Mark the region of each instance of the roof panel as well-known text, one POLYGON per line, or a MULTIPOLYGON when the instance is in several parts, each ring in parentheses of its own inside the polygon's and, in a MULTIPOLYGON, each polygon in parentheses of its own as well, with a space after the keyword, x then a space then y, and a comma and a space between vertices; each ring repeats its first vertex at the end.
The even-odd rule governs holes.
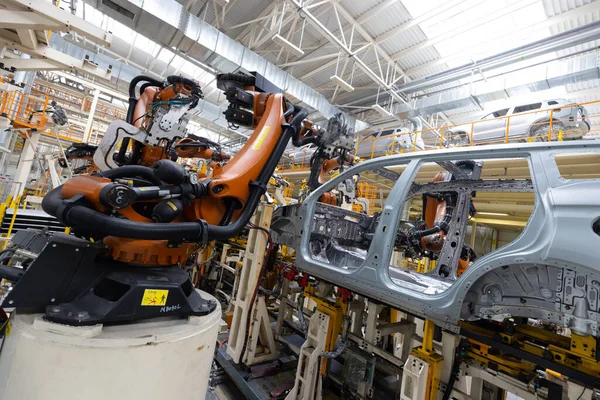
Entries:
MULTIPOLYGON (((436 48, 432 46, 416 51, 409 55, 398 60, 399 65, 401 66, 403 70, 406 70, 417 66, 434 60, 439 58, 439 54, 436 48)), ((431 74, 432 69, 430 69, 429 72, 431 74)), ((441 66, 444 67, 444 65, 441 66)))
POLYGON ((363 26, 374 38, 412 19, 409 14, 399 1, 393 5, 386 8, 386 9, 364 23, 363 26))
POLYGON ((595 0, 567 0, 569 1, 561 0, 542 0, 543 5, 547 16, 550 17, 566 12, 579 7, 593 2, 595 0))
POLYGON ((418 26, 416 26, 406 30, 390 39, 383 42, 381 46, 391 55, 398 52, 413 46, 426 40, 428 40, 426 36, 418 26))
POLYGON ((340 3, 345 10, 347 11, 355 18, 374 8, 378 7, 382 3, 378 0, 364 1, 348 0, 344 0, 340 2, 340 3))

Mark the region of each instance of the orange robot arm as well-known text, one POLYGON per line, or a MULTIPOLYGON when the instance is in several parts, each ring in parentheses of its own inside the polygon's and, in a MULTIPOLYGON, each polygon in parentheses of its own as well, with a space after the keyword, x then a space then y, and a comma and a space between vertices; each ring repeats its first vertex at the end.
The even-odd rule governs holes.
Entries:
MULTIPOLYGON (((225 116, 234 124, 244 123, 254 128, 254 132, 237 155, 221 168, 216 169, 213 177, 199 180, 198 175, 188 172, 180 165, 166 158, 163 150, 162 158, 150 168, 143 165, 127 165, 101 172, 94 176, 81 176, 70 180, 47 195, 43 204, 44 210, 75 230, 97 237, 118 237, 104 242, 116 253, 121 254, 127 249, 140 246, 139 239, 154 242, 152 246, 172 249, 186 242, 205 242, 233 237, 245 227, 265 191, 269 180, 289 141, 299 142, 301 123, 307 115, 307 111, 290 103, 280 93, 260 92, 254 86, 252 77, 227 74, 217 81, 232 103, 225 116), (235 99, 243 98, 243 104, 235 99)), ((136 118, 143 129, 148 101, 153 88, 144 89, 139 108, 136 118)), ((183 248, 179 253, 162 259, 159 263, 166 263, 186 252, 183 248)), ((161 101, 161 89, 154 92, 154 106, 161 101)), ((136 262, 158 262, 156 257, 143 257, 136 262)), ((140 163, 148 162, 141 152, 140 163)))

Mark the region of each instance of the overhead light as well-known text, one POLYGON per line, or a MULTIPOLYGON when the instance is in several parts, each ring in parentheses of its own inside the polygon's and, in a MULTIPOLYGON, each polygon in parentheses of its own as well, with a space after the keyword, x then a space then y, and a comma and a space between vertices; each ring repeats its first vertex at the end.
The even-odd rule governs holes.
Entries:
POLYGON ((354 91, 354 87, 340 77, 336 75, 334 75, 330 77, 331 82, 332 81, 345 90, 345 91, 350 92, 354 91))
POLYGON ((479 212, 479 211, 475 214, 479 215, 483 215, 498 216, 509 216, 509 214, 505 213, 487 212, 479 212))
POLYGON ((378 104, 374 104, 373 106, 372 104, 372 108, 377 111, 383 116, 386 117, 390 117, 394 115, 389 111, 378 104))
POLYGON ((229 4, 229 0, 216 0, 216 3, 224 7, 225 6, 229 4))
POLYGON ((275 42, 287 50, 293 53, 298 56, 300 56, 304 55, 304 51, 300 48, 289 41, 282 36, 278 34, 275 34, 272 39, 275 42))

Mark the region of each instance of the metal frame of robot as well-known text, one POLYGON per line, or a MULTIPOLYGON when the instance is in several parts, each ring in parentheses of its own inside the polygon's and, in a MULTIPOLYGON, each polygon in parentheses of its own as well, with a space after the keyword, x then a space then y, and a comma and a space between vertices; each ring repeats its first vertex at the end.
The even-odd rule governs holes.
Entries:
MULTIPOLYGON (((561 177, 553 156, 558 153, 579 153, 600 152, 600 142, 589 140, 573 142, 538 143, 454 149, 392 156, 367 161, 340 174, 313 192, 301 205, 295 227, 296 266, 314 276, 351 290, 357 293, 433 321, 443 328, 458 332, 462 305, 470 288, 485 274, 508 265, 524 265, 539 264, 572 270, 587 275, 588 281, 600 281, 600 271, 597 266, 597 253, 591 250, 600 243, 600 238, 592 229, 600 214, 589 212, 600 205, 600 179, 588 179, 568 180, 561 177), (421 165, 430 162, 435 162, 443 166, 444 162, 463 160, 482 160, 500 158, 528 158, 535 197, 535 206, 528 223, 519 237, 511 243, 478 259, 443 293, 432 295, 419 293, 398 285, 391 280, 388 270, 404 202, 411 191, 411 185, 421 165), (402 164, 406 164, 406 168, 397 181, 386 200, 381 217, 364 263, 355 270, 342 270, 312 258, 309 249, 312 217, 315 213, 319 196, 334 188, 348 177, 366 170, 402 164)), ((597 335, 598 313, 590 313, 587 323, 591 334, 597 335)), ((534 310, 524 311, 528 307, 522 306, 522 312, 530 312, 522 316, 540 317, 534 310)), ((510 311, 505 308, 503 316, 510 311)), ((544 310, 545 315, 551 310, 544 310)))

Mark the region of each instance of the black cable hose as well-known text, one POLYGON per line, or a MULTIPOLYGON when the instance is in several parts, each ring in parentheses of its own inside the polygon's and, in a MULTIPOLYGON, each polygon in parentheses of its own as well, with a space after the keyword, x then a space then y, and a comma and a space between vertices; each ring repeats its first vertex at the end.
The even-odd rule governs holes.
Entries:
MULTIPOLYGON (((152 84, 152 86, 162 87, 164 86, 164 82, 155 79, 144 75, 140 75, 135 77, 130 81, 129 90, 129 103, 126 120, 127 123, 132 124, 133 118, 133 114, 137 100, 136 96, 135 89, 138 83, 143 82, 147 82, 152 84)), ((145 85, 144 89, 150 85, 145 85)))
POLYGON ((53 216, 57 216, 58 212, 58 209, 61 205, 63 200, 62 195, 62 189, 63 185, 61 185, 47 193, 44 197, 42 201, 42 209, 47 213, 53 216))
POLYGON ((451 368, 451 372, 449 381, 443 394, 442 400, 449 400, 460 371, 460 366, 462 362, 467 351, 467 341, 463 338, 457 347, 456 346, 454 360, 453 364, 451 368))
POLYGON ((25 271, 24 269, 8 266, 4 265, 0 265, 0 278, 8 280, 12 282, 18 282, 23 275, 24 275, 25 271))
MULTIPOLYGON (((129 89, 129 102, 126 117, 126 122, 133 125, 133 116, 137 100, 135 90, 138 83, 143 82, 147 82, 140 88, 140 96, 146 88, 151 86, 160 87, 164 87, 164 82, 155 79, 144 75, 135 76, 130 82, 129 89)), ((116 161, 120 164, 122 164, 131 139, 127 137, 122 140, 122 144, 116 157, 116 161)))
POLYGON ((294 104, 289 101, 286 99, 285 98, 286 110, 284 113, 284 117, 286 120, 287 122, 287 118, 292 114, 295 109, 294 104))
POLYGON ((203 241, 202 237, 206 223, 202 220, 195 222, 163 223, 150 223, 136 222, 125 219, 115 218, 81 206, 76 206, 66 211, 65 221, 81 222, 85 222, 86 229, 96 232, 128 238, 150 240, 161 240, 198 242, 203 241))
MULTIPOLYGON (((274 171, 281 156, 286 148, 291 136, 296 132, 299 125, 308 113, 304 108, 296 107, 296 113, 290 124, 286 126, 273 151, 271 156, 259 174, 257 181, 252 184, 247 202, 239 216, 234 222, 226 226, 216 226, 207 224, 203 219, 193 222, 163 223, 150 223, 138 222, 112 217, 81 205, 68 206, 64 204, 62 196, 62 186, 55 188, 46 195, 42 202, 42 207, 47 213, 56 217, 66 225, 75 227, 84 226, 90 231, 127 238, 147 240, 164 240, 196 242, 206 242, 212 240, 224 240, 234 236, 245 227, 255 210, 262 196, 266 190, 267 183, 274 171)), ((113 175, 119 176, 119 171, 122 167, 111 171, 113 175)))
MULTIPOLYGON (((140 159, 142 154, 142 151, 145 145, 142 143, 138 141, 134 141, 134 143, 131 156, 128 162, 127 161, 127 165, 136 165, 140 159)), ((121 145, 124 146, 124 143, 121 145)))
POLYGON ((221 226, 228 225, 231 220, 236 209, 237 203, 234 199, 227 199, 223 202, 226 204, 226 210, 219 224, 221 226))
POLYGON ((192 88, 191 91, 193 95, 196 95, 202 97, 203 95, 201 88, 197 83, 190 79, 180 76, 174 75, 172 75, 167 77, 167 82, 170 84, 178 83, 182 83, 183 85, 188 86, 192 88))
MULTIPOLYGON (((441 222, 437 223, 434 227, 428 229, 416 231, 413 236, 418 239, 442 231, 446 232, 448 228, 450 222, 452 218, 453 212, 452 197, 450 193, 446 193, 442 196, 446 202, 446 210, 444 218, 441 222)), ((436 195, 433 195, 429 193, 424 193, 424 196, 427 197, 440 198, 436 195)))
POLYGON ((10 248, 8 249, 7 249, 0 251, 0 265, 5 264, 5 261, 10 261, 15 252, 15 250, 10 248))
POLYGON ((217 82, 224 81, 231 81, 239 83, 244 86, 254 86, 255 82, 255 76, 238 73, 224 73, 222 74, 218 74, 216 77, 217 82))
POLYGON ((144 179, 158 186, 164 185, 165 183, 156 177, 154 173, 152 168, 144 166, 138 165, 128 165, 124 166, 99 173, 100 176, 111 179, 115 179, 127 177, 139 177, 144 179))
MULTIPOLYGON (((152 84, 152 86, 162 87, 164 86, 164 82, 150 77, 148 76, 140 75, 135 77, 130 81, 129 90, 129 97, 131 97, 135 98, 135 89, 138 83, 143 82, 147 82, 151 84, 152 84)), ((147 87, 149 86, 145 85, 143 85, 147 87)))
POLYGON ((311 158, 310 163, 310 173, 308 181, 308 187, 310 191, 313 191, 320 187, 322 183, 319 180, 323 164, 326 158, 320 151, 316 151, 311 158))
POLYGON ((154 87, 158 86, 154 83, 152 82, 148 82, 144 84, 140 87, 139 95, 141 96, 148 87, 154 87))
POLYGON ((299 138, 299 135, 297 135, 293 137, 292 142, 294 146, 299 147, 303 146, 307 144, 317 144, 320 139, 321 138, 315 136, 309 137, 302 139, 299 138))
POLYGON ((250 194, 245 206, 239 216, 233 223, 226 226, 220 226, 208 225, 208 237, 212 240, 224 240, 233 236, 245 226, 253 214, 259 202, 262 195, 266 190, 266 186, 287 146, 291 135, 295 134, 293 127, 299 127, 301 122, 307 117, 308 111, 301 107, 295 106, 296 112, 292 120, 279 139, 271 156, 259 174, 257 181, 259 184, 253 186, 250 190, 250 194))

